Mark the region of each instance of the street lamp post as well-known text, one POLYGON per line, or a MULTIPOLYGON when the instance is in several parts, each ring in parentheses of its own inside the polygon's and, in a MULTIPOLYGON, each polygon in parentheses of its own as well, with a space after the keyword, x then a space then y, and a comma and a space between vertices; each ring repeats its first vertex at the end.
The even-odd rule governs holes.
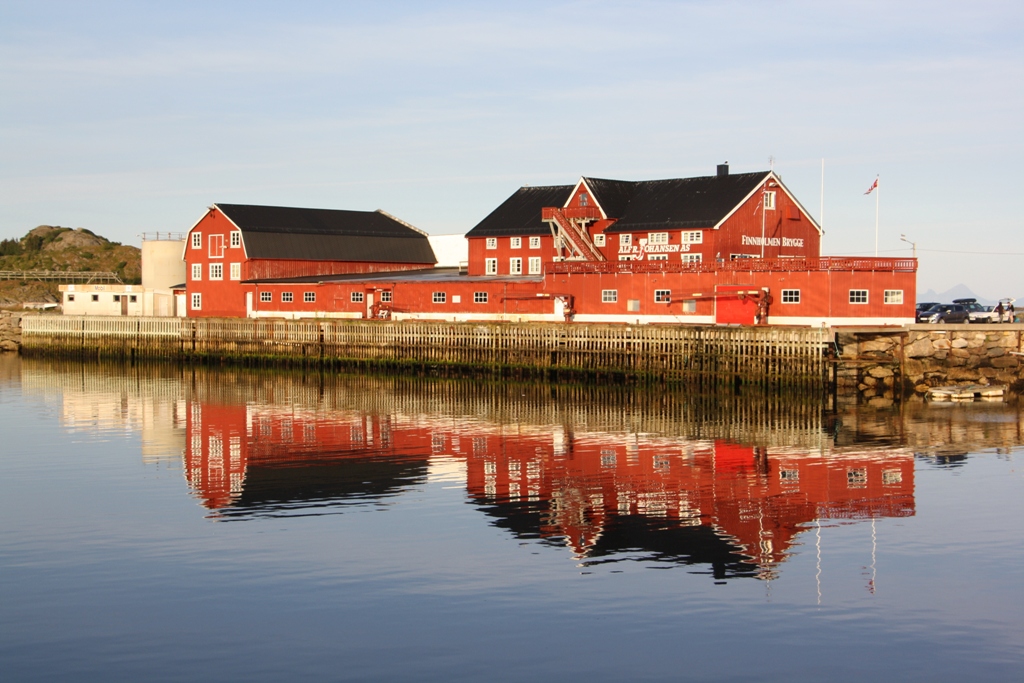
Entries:
POLYGON ((912 247, 913 258, 917 259, 916 258, 916 242, 913 242, 907 239, 905 234, 901 234, 900 240, 907 243, 911 245, 912 247))

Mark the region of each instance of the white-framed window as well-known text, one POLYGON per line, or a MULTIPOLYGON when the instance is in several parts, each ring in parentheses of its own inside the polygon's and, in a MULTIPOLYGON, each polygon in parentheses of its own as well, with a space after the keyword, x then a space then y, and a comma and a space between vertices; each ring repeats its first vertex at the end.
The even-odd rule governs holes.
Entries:
POLYGON ((866 486, 867 482, 867 468, 851 468, 847 470, 847 478, 848 488, 862 488, 866 486))
POLYGON ((584 192, 579 194, 579 206, 584 207, 588 206, 589 202, 589 197, 587 193, 584 192))
POLYGON ((191 280, 196 281, 202 280, 202 270, 203 272, 202 264, 198 263, 194 263, 191 267, 191 280))
POLYGON ((652 261, 668 261, 668 254, 648 254, 647 260, 652 261))
POLYGON ((434 304, 441 304, 446 303, 447 297, 445 292, 433 292, 432 296, 432 300, 434 304))
POLYGON ((541 236, 531 236, 529 239, 529 249, 541 249, 541 236))
POLYGON ((602 290, 602 303, 615 303, 618 301, 617 294, 617 290, 613 289, 602 290))
POLYGON ((685 244, 698 244, 703 242, 703 231, 685 231, 681 233, 681 241, 685 244))
POLYGON ((497 275, 497 258, 486 258, 485 261, 485 275, 497 275))
POLYGON ((312 303, 316 301, 316 292, 304 292, 303 299, 304 303, 312 303))
POLYGON ((73 294, 67 294, 67 300, 70 302, 74 302, 75 300, 75 295, 73 294))
POLYGON ((684 263, 698 263, 702 262, 702 254, 698 253, 683 253, 681 256, 681 261, 684 263))
POLYGON ((94 302, 98 302, 99 300, 99 296, 98 294, 95 294, 91 295, 91 301, 94 302))
POLYGON ((223 263, 209 263, 209 280, 223 280, 223 263))
POLYGON ((598 233, 600 234, 595 234, 593 239, 595 246, 602 247, 606 247, 606 237, 604 233, 598 233))
POLYGON ((392 290, 380 291, 380 301, 383 303, 388 303, 392 302, 392 290))
POLYGON ((239 248, 241 245, 241 232, 236 230, 230 233, 230 247, 235 248, 239 248))
POLYGON ((230 263, 230 280, 240 280, 241 272, 240 263, 230 263))
POLYGON ((776 206, 776 191, 768 191, 764 193, 764 208, 767 210, 775 210, 776 206))
POLYGON ((461 295, 457 294, 453 294, 451 298, 451 302, 454 304, 458 304, 461 303, 461 295))
POLYGON ((633 255, 627 254, 621 254, 617 257, 619 261, 630 261, 635 260, 633 255))
POLYGON ((541 257, 529 257, 528 262, 528 272, 532 275, 541 274, 542 268, 542 261, 541 257))
POLYGON ((799 304, 801 301, 801 290, 797 289, 783 289, 781 292, 781 303, 786 304, 799 304))
POLYGON ((112 296, 113 302, 118 303, 121 301, 121 296, 116 294, 112 296))
POLYGON ((192 249, 202 249, 202 232, 193 232, 191 239, 191 245, 192 249))
POLYGON ((261 291, 260 294, 260 302, 264 303, 268 303, 272 302, 273 298, 272 292, 268 291, 261 291))
POLYGON ((497 249, 497 238, 493 237, 488 237, 485 242, 486 249, 491 250, 497 249))
POLYGON ((620 247, 623 246, 632 246, 632 235, 625 233, 619 235, 619 243, 620 247))
POLYGON ((696 300, 692 299, 690 300, 684 300, 682 303, 682 313, 696 313, 696 300))
POLYGON ((627 310, 631 312, 640 312, 640 299, 627 299, 627 310))
POLYGON ((510 248, 514 249, 518 249, 522 248, 522 237, 510 237, 510 248))
POLYGON ((670 303, 671 299, 671 290, 667 289, 656 289, 654 292, 654 299, 655 303, 670 303))
POLYGON ((282 292, 281 297, 281 301, 284 303, 290 303, 294 301, 294 294, 291 292, 282 292))
POLYGON ((129 303, 137 303, 137 296, 135 295, 129 295, 129 303))
POLYGON ((864 289, 851 289, 849 292, 849 304, 868 304, 868 290, 864 289))
POLYGON ((903 290, 884 290, 884 304, 903 304, 903 290))
POLYGON ((509 273, 512 275, 518 275, 522 274, 522 258, 510 258, 510 268, 509 273))
POLYGON ((648 244, 653 245, 661 245, 668 244, 669 240, 669 236, 668 232, 657 232, 655 233, 648 233, 648 244))
POLYGON ((224 254, 224 243, 223 234, 212 234, 208 236, 209 245, 208 254, 209 258, 223 258, 224 254))
POLYGON ((353 303, 364 303, 364 294, 365 293, 361 292, 354 291, 350 293, 350 301, 353 303))
POLYGON ((474 292, 474 296, 473 300, 475 304, 484 304, 488 303, 489 297, 488 292, 474 292))
POLYGON ((191 293, 191 310, 201 310, 202 304, 202 297, 201 293, 191 293))

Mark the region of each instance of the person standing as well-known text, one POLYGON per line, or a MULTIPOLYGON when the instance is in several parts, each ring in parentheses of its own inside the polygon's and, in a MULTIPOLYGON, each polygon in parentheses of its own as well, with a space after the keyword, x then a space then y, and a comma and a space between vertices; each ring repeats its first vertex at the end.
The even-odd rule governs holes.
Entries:
POLYGON ((1013 303, 1011 300, 1007 305, 1005 309, 1006 322, 1011 323, 1015 322, 1015 313, 1013 303))
POLYGON ((1003 322, 1004 308, 1002 302, 1003 301, 999 301, 996 306, 994 310, 995 318, 994 322, 999 323, 1003 322))

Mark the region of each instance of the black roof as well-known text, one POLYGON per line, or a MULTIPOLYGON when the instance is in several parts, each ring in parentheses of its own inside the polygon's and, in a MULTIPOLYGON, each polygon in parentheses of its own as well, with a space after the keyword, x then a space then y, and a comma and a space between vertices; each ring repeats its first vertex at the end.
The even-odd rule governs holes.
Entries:
POLYGON ((548 233, 549 229, 541 219, 541 209, 545 207, 560 207, 564 205, 574 188, 570 185, 553 186, 522 187, 467 233, 466 237, 489 237, 519 235, 532 235, 548 233))
MULTIPOLYGON (((608 217, 618 219, 606 232, 680 228, 705 228, 717 225, 769 176, 769 171, 751 173, 644 181, 628 181, 583 177, 592 195, 608 217)), ((541 219, 541 209, 545 207, 562 207, 568 199, 575 186, 522 187, 467 233, 467 237, 482 237, 538 234, 548 232, 541 219)))
POLYGON ((356 261, 435 264, 436 259, 425 234, 381 211, 360 211, 226 204, 215 204, 217 208, 241 230, 247 257, 252 258, 356 261))
POLYGON ((632 182, 615 181, 585 178, 587 185, 591 187, 598 202, 610 218, 619 218, 606 232, 621 232, 662 228, 705 228, 715 226, 734 209, 766 179, 769 171, 752 173, 632 182), (606 202, 604 193, 610 191, 610 201, 606 202))

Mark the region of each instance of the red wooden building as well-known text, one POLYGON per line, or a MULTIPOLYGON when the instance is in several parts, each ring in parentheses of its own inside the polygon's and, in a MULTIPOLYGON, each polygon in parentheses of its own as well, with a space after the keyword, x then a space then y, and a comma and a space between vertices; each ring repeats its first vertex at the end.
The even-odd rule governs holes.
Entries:
MULTIPOLYGON (((253 281, 304 278, 356 273, 390 272, 433 267, 436 262, 425 233, 382 211, 369 212, 226 204, 216 204, 188 231, 183 258, 187 269, 188 316, 242 317, 252 316, 258 308, 253 281)), ((316 305, 318 311, 329 314, 334 302, 316 301, 316 290, 302 290, 297 293, 302 303, 316 305)), ((293 300, 278 301, 286 307, 297 302, 293 300)))
POLYGON ((821 229, 773 171, 731 175, 723 164, 715 176, 630 182, 582 177, 575 185, 521 188, 467 233, 469 259, 466 271, 435 268, 426 235, 381 213, 216 205, 193 229, 188 242, 190 314, 262 317, 330 317, 407 319, 691 324, 900 325, 914 322, 917 259, 821 257, 821 229), (231 276, 209 282, 215 272, 226 277, 223 254, 232 248, 242 249, 231 276), (334 217, 328 228, 322 215, 334 217))

